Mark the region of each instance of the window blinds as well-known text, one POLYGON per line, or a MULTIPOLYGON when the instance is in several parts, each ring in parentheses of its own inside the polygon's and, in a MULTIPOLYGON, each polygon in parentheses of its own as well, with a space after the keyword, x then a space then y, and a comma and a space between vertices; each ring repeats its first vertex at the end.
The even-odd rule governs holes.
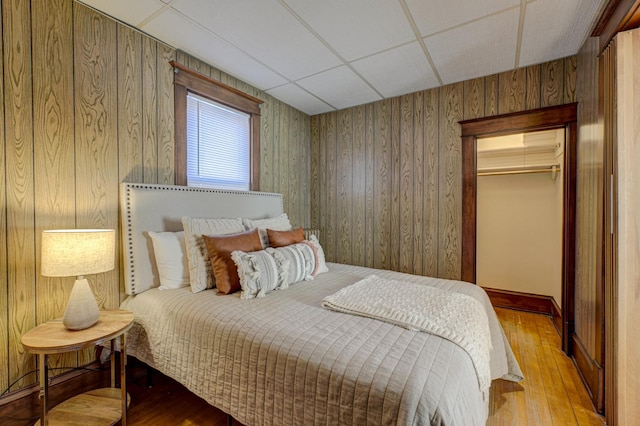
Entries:
POLYGON ((250 190, 250 115, 228 107, 192 93, 187 95, 187 185, 190 186, 237 190, 250 190))

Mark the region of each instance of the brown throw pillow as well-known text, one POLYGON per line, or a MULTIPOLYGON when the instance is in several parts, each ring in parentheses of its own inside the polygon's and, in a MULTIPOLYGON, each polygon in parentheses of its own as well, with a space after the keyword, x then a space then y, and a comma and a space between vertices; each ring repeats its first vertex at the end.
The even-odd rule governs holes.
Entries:
POLYGON ((304 234, 303 229, 301 226, 300 228, 287 231, 279 231, 275 230, 267 229, 267 233, 270 244, 273 247, 284 247, 293 244, 301 243, 304 239, 304 234))
POLYGON ((240 290, 239 278, 236 266, 231 257, 232 252, 238 250, 246 252, 261 250, 262 246, 259 234, 257 228, 253 230, 235 234, 209 236, 203 235, 203 239, 207 247, 209 254, 215 279, 217 289, 219 294, 229 294, 234 292, 240 290))

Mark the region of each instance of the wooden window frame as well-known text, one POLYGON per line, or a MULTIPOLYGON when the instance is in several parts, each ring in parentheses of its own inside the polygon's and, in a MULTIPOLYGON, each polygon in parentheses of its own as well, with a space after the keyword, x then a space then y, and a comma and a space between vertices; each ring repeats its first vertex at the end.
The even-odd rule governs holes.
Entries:
POLYGON ((250 191, 259 191, 260 161, 260 105, 263 101, 234 88, 195 71, 175 61, 169 61, 174 70, 174 97, 175 119, 175 184, 187 186, 187 93, 194 93, 224 105, 243 112, 250 115, 250 191))

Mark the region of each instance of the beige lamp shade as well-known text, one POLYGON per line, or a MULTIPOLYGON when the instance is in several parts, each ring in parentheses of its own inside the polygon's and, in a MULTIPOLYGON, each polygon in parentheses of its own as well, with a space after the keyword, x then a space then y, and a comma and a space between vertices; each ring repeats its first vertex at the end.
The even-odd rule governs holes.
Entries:
POLYGON ((112 270, 115 266, 115 231, 108 229, 72 229, 68 230, 48 230, 42 232, 42 252, 41 275, 53 277, 80 276, 104 272, 112 270))
POLYGON ((77 276, 63 318, 63 323, 69 330, 80 330, 90 327, 97 322, 99 315, 99 309, 88 282, 83 276, 89 274, 95 274, 112 270, 115 265, 115 231, 106 229, 73 229, 69 230, 51 230, 43 231, 42 240, 41 274, 45 276, 56 277, 77 276))

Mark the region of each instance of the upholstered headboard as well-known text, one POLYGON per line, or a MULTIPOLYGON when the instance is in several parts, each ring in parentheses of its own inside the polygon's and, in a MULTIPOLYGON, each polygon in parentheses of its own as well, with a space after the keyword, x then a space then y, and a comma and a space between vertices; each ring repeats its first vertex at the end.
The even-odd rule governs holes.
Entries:
POLYGON ((277 216, 283 213, 282 194, 255 192, 230 191, 180 186, 136 183, 122 183, 120 189, 120 204, 122 224, 122 234, 125 292, 130 295, 139 293, 159 285, 158 273, 156 269, 152 243, 148 231, 182 231, 182 216, 210 218, 242 218, 257 219, 277 216))

